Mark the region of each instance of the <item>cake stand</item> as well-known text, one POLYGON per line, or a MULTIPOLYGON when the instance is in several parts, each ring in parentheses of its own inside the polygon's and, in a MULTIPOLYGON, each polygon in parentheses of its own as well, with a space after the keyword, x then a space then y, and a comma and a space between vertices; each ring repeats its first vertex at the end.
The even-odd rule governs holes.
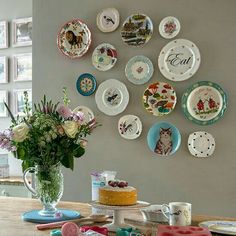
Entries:
POLYGON ((137 201, 137 204, 128 206, 111 206, 100 204, 100 203, 96 201, 93 201, 89 203, 96 208, 109 210, 113 210, 113 219, 112 223, 104 225, 104 227, 107 227, 109 231, 116 231, 118 227, 119 228, 130 227, 130 225, 126 224, 124 221, 124 217, 122 213, 122 211, 133 210, 141 209, 150 205, 149 203, 142 201, 137 201))

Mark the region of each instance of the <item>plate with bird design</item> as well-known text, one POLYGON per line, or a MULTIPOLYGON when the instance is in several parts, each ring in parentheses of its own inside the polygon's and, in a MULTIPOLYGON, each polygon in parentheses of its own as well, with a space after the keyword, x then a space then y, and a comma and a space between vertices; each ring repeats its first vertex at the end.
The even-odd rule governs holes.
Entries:
POLYGON ((60 30, 57 37, 57 44, 58 48, 62 53, 64 55, 72 59, 74 59, 82 57, 88 50, 91 44, 91 33, 87 25, 82 21, 78 19, 74 19, 64 24, 60 30))
POLYGON ((146 110, 152 114, 156 116, 161 116, 169 114, 174 108, 176 104, 177 100, 177 98, 176 93, 174 89, 170 84, 163 82, 155 82, 157 83, 150 84, 146 89, 143 94, 143 103, 146 110))
POLYGON ((177 127, 176 127, 172 124, 168 122, 158 122, 160 123, 155 123, 149 130, 147 136, 147 141, 149 149, 160 156, 164 156, 162 157, 168 156, 173 154, 179 149, 181 142, 181 136, 179 131, 177 127))

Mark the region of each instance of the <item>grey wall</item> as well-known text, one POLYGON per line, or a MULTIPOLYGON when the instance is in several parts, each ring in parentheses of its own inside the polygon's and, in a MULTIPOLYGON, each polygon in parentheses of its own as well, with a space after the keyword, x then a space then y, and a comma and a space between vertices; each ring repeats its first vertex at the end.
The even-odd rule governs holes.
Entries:
POLYGON ((114 1, 108 0, 97 1, 91 0, 72 0, 68 1, 58 0, 33 0, 34 29, 33 40, 33 100, 38 101, 44 93, 56 101, 61 98, 63 85, 68 88, 72 106, 85 105, 91 108, 94 112, 102 126, 96 129, 93 135, 89 137, 89 145, 86 153, 83 158, 76 160, 75 171, 64 170, 65 178, 65 185, 64 200, 87 201, 91 200, 90 174, 91 170, 117 170, 119 178, 128 180, 129 184, 137 187, 139 192, 139 199, 154 203, 161 203, 173 201, 185 201, 193 203, 193 212, 200 214, 210 214, 226 216, 236 216, 236 192, 235 175, 236 163, 234 145, 234 138, 236 132, 234 102, 236 98, 236 84, 235 77, 236 51, 235 47, 236 29, 233 25, 236 21, 235 9, 236 1, 232 0, 199 0, 150 0, 142 1, 132 0, 126 1, 118 0, 114 1), (169 41, 161 38, 158 32, 159 21, 164 17, 169 15, 175 16, 180 20, 182 28, 178 38, 185 38, 194 42, 201 50, 202 62, 197 74, 187 81, 176 83, 171 83, 176 89, 179 101, 185 89, 193 83, 200 80, 210 80, 220 84, 229 93, 229 106, 223 119, 212 125, 203 127, 186 120, 181 111, 180 102, 172 113, 165 117, 155 117, 147 113, 144 109, 141 102, 142 94, 147 85, 136 86, 130 83, 125 77, 124 69, 127 62, 132 56, 140 54, 147 56, 154 62, 155 72, 150 82, 161 81, 169 82, 160 74, 157 64, 157 60, 160 50, 169 41), (135 48, 129 47, 122 42, 120 35, 120 28, 113 33, 106 34, 99 31, 95 22, 97 13, 104 7, 115 7, 120 11, 121 23, 131 14, 137 12, 143 12, 150 16, 154 24, 154 34, 149 43, 143 48, 135 48), (114 78, 119 80, 126 84, 130 94, 130 101, 128 107, 123 113, 113 117, 106 116, 97 109, 94 96, 86 97, 81 96, 76 90, 75 84, 78 76, 86 71, 95 75, 99 84, 107 79, 114 78), (57 48, 56 41, 57 34, 63 23, 73 18, 81 18, 87 23, 92 32, 92 47, 85 56, 77 60, 71 60, 62 55, 57 48), (163 120, 170 122, 178 127, 182 136, 182 143, 180 148, 172 158, 160 158, 150 151, 146 142, 147 131, 154 123, 163 120), (204 130, 211 133, 216 138, 216 150, 213 156, 207 159, 196 159, 191 156, 187 148, 187 139, 190 132, 204 130), (114 45, 118 50, 118 61, 114 68, 106 72, 99 72, 91 65, 91 55, 95 47, 101 42, 108 42, 114 45), (121 138, 117 129, 117 123, 120 117, 126 114, 134 114, 140 117, 143 123, 143 131, 141 136, 136 140, 131 141, 121 138))

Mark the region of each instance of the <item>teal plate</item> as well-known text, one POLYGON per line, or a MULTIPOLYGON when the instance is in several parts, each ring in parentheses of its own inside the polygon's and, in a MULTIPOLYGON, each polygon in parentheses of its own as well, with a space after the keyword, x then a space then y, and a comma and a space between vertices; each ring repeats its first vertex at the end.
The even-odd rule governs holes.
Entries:
POLYGON ((89 96, 94 93, 95 90, 97 85, 96 80, 94 76, 88 73, 83 73, 85 74, 81 74, 77 80, 76 86, 79 93, 84 96, 89 96))

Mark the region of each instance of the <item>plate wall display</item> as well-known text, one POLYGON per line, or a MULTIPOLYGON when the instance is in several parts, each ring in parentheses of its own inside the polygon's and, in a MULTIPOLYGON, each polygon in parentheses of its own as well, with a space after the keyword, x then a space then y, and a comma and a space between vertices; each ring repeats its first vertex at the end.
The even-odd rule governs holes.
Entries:
POLYGON ((197 131, 195 132, 190 134, 188 138, 188 148, 191 154, 196 157, 208 157, 212 155, 215 149, 215 141, 214 137, 210 134, 204 131, 197 131))
POLYGON ((112 32, 116 30, 119 25, 120 19, 118 10, 114 8, 105 8, 107 9, 103 9, 102 11, 98 13, 96 22, 99 29, 100 30, 103 32, 112 32))
POLYGON ((72 59, 74 59, 82 57, 88 50, 91 44, 91 33, 88 27, 85 23, 78 19, 73 19, 63 25, 58 34, 57 41, 58 49, 66 56, 72 59))
POLYGON ((179 131, 175 126, 170 123, 166 122, 161 122, 154 124, 149 130, 147 135, 147 139, 148 147, 155 153, 161 156, 168 156, 173 154, 177 151, 180 146, 181 142, 181 136, 179 131))
POLYGON ((216 122, 220 118, 224 115, 227 105, 227 96, 223 89, 217 84, 209 81, 199 81, 188 88, 184 94, 183 93, 181 104, 182 102, 182 109, 186 117, 190 120, 200 125, 208 125, 216 122))
POLYGON ((92 56, 92 62, 95 68, 101 71, 106 71, 112 68, 115 64, 117 60, 117 52, 115 48, 115 47, 110 44, 106 43, 102 43, 95 48, 93 53, 92 56))
POLYGON ((97 85, 95 77, 92 74, 86 73, 82 74, 81 74, 77 80, 76 84, 77 90, 81 95, 85 96, 89 96, 94 93, 94 92, 96 89, 96 85, 97 85))
POLYGON ((150 84, 146 89, 143 94, 143 103, 146 110, 152 114, 156 116, 161 116, 169 114, 174 108, 176 104, 177 100, 177 98, 176 93, 174 89, 170 84, 163 82, 155 82, 157 83, 150 84))
POLYGON ((118 129, 121 136, 126 139, 134 139, 138 138, 141 134, 142 130, 142 125, 141 121, 138 116, 132 115, 125 115, 120 118, 118 124, 118 129))
POLYGON ((169 39, 173 38, 178 35, 179 32, 181 27, 179 20, 176 17, 170 16, 163 18, 159 25, 159 31, 160 35, 164 38, 169 39))
POLYGON ((143 14, 133 14, 126 19, 122 26, 121 33, 122 38, 125 43, 129 45, 135 46, 139 46, 143 45, 149 41, 153 33, 153 24, 151 20, 147 15, 143 14))
POLYGON ((93 120, 94 120, 95 117, 94 114, 91 109, 86 106, 78 106, 72 111, 75 113, 80 112, 84 113, 84 123, 88 123, 93 120))
POLYGON ((200 65, 201 59, 200 52, 196 45, 192 42, 188 40, 184 39, 177 39, 170 42, 165 46, 162 49, 159 55, 158 61, 158 65, 161 72, 167 79, 174 81, 183 81, 188 79, 194 75, 198 69, 200 65))
POLYGON ((149 81, 153 74, 154 70, 153 65, 150 59, 144 56, 140 55, 139 55, 131 58, 128 62, 125 69, 125 73, 127 78, 130 82, 134 84, 139 85, 143 84, 149 81))
POLYGON ((128 104, 129 100, 129 93, 124 83, 114 79, 110 79, 103 82, 99 85, 95 95, 95 99, 98 109, 104 113, 110 116, 114 116, 124 111, 128 104))

